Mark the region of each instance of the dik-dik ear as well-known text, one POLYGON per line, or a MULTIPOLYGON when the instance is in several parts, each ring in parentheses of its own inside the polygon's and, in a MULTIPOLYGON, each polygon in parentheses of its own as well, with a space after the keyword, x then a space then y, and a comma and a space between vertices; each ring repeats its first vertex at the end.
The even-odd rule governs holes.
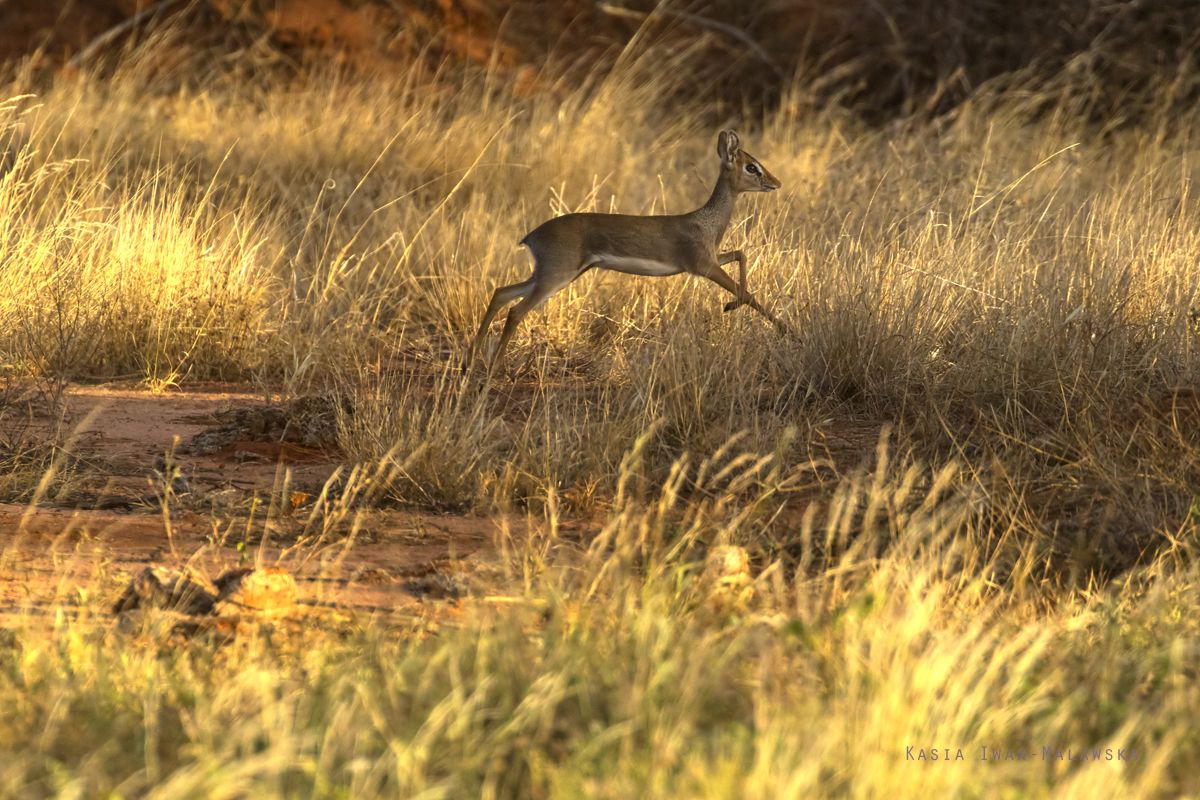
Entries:
POLYGON ((718 141, 718 154, 722 161, 728 164, 733 164, 736 160, 739 150, 739 140, 736 133, 732 130, 719 132, 718 141))

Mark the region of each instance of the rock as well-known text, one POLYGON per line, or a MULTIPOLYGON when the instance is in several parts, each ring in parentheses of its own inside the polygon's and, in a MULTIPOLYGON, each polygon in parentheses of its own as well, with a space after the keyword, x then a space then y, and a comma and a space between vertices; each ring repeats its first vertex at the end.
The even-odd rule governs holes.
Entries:
POLYGON ((289 497, 288 503, 284 511, 285 514, 293 513, 302 507, 310 503, 312 498, 309 494, 297 491, 291 493, 289 497))
POLYGON ((445 599, 456 600, 467 594, 467 589, 462 581, 452 576, 438 573, 432 573, 405 583, 404 589, 419 598, 445 599))
POLYGON ((134 500, 128 497, 102 497, 96 501, 93 507, 96 510, 127 510, 132 507, 134 500))
POLYGON ((500 553, 494 549, 485 547, 474 552, 462 559, 464 565, 468 565, 473 569, 486 569, 499 571, 503 569, 505 565, 500 553))
POLYGON ((743 547, 732 545, 725 545, 712 548, 707 555, 704 573, 704 582, 707 587, 707 602, 712 610, 719 613, 744 611, 753 600, 755 595, 748 554, 743 547))
POLYGON ((272 611, 290 608, 295 604, 298 592, 295 581, 285 568, 243 568, 228 571, 217 578, 214 582, 219 592, 217 600, 220 605, 218 612, 222 614, 235 613, 239 610, 272 611))
POLYGON ((751 579, 749 556, 743 547, 732 545, 725 545, 712 548, 708 555, 706 565, 706 571, 709 577, 722 587, 732 588, 744 586, 750 583, 751 579))
POLYGON ((386 584, 394 582, 394 578, 385 570, 377 568, 364 568, 357 569, 350 577, 350 582, 375 585, 386 584))
POLYGON ((179 467, 178 459, 173 455, 169 458, 163 454, 158 454, 155 459, 153 467, 153 475, 161 485, 170 484, 173 492, 179 494, 191 492, 191 488, 179 467))
POLYGON ((252 452, 244 448, 236 448, 237 443, 248 441, 277 443, 284 441, 307 445, 323 445, 337 441, 339 414, 350 414, 354 408, 349 398, 326 394, 322 395, 298 397, 282 406, 256 406, 237 408, 222 413, 217 424, 198 433, 188 442, 189 452, 195 455, 209 455, 232 445, 237 452, 252 452))
POLYGON ((132 579, 113 606, 113 613, 118 614, 140 608, 161 608, 194 615, 211 613, 216 601, 216 588, 202 576, 190 571, 186 573, 161 567, 148 567, 132 579))

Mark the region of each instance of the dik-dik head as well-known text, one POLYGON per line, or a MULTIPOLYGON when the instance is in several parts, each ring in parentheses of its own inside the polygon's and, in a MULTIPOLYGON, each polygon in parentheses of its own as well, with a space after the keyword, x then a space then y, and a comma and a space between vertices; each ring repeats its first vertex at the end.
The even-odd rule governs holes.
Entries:
POLYGON ((733 130, 719 132, 717 151, 722 163, 721 169, 731 182, 736 193, 773 191, 782 185, 760 162, 740 148, 738 136, 733 130))

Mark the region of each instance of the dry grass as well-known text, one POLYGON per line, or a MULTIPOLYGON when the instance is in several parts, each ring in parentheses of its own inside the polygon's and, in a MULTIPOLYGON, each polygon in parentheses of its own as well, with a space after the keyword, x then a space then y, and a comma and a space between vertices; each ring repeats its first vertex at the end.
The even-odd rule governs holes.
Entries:
MULTIPOLYGON (((512 553, 505 604, 475 595, 450 622, 268 623, 231 643, 207 635, 179 644, 170 613, 149 614, 131 632, 113 629, 104 600, 115 577, 83 552, 62 566, 85 590, 62 595, 59 621, 34 614, 8 623, 0 653, 1 796, 194 797, 867 797, 1187 796, 1196 791, 1195 684, 1196 583, 1194 570, 1166 557, 1105 591, 1079 593, 1053 604, 998 586, 983 545, 990 532, 976 504, 955 490, 953 468, 934 476, 888 466, 883 453, 873 479, 838 484, 828 514, 806 520, 797 570, 778 560, 720 584, 703 558, 725 542, 761 540, 761 531, 741 498, 700 477, 709 469, 680 462, 669 485, 643 502, 618 500, 602 533, 580 557, 556 528, 554 512, 512 553), (687 503, 676 490, 691 478, 709 491, 708 499, 687 503), (819 552, 820 541, 843 545, 841 555, 819 552)), ((755 469, 733 468, 734 484, 755 469)))
POLYGON ((528 274, 515 241, 550 214, 576 210, 683 211, 703 201, 714 172, 714 132, 685 110, 661 110, 654 99, 673 87, 642 79, 636 62, 590 93, 515 102, 481 80, 449 95, 414 86, 316 86, 292 92, 224 89, 155 97, 138 81, 64 84, 0 111, 0 141, 8 141, 0 193, 0 355, 9 371, 49 383, 134 375, 155 387, 203 376, 281 381, 292 394, 333 387, 355 401, 339 428, 351 460, 392 464, 391 499, 430 507, 545 514, 547 529, 524 544, 511 587, 527 599, 499 614, 471 601, 460 627, 398 640, 382 623, 338 638, 333 630, 160 652, 153 622, 140 640, 117 635, 94 604, 52 630, 31 619, 10 626, 0 656, 0 796, 371 796, 1156 797, 1196 793, 1194 540, 1200 482, 1195 302, 1200 276, 1191 140, 1142 130, 1098 133, 1065 115, 1025 116, 1026 96, 966 107, 949 129, 861 129, 837 115, 781 111, 741 130, 746 146, 785 183, 779 194, 743 200, 726 245, 749 253, 751 288, 801 334, 782 337, 747 309, 724 316, 719 291, 703 282, 588 275, 553 300, 514 340, 508 377, 487 388, 456 370, 493 287, 528 274), (696 553, 731 542, 749 549, 757 576, 752 594, 714 599, 696 553), (580 566, 552 566, 558 513, 593 513, 608 523, 580 566), (1041 759, 1041 748, 1137 747, 1140 761, 1083 765, 1041 759), (905 746, 962 749, 967 763, 907 762, 905 746), (983 745, 1035 753, 1025 762, 977 763, 983 745))

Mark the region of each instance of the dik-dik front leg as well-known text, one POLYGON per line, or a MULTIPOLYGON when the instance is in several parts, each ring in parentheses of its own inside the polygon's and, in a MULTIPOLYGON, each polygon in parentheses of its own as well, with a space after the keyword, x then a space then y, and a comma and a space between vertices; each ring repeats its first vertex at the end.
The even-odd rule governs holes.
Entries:
MULTIPOLYGON (((719 267, 737 260, 739 267, 739 285, 743 293, 748 294, 747 276, 746 269, 746 259, 742 250, 735 250, 723 254, 719 254, 717 262, 719 267)), ((724 306, 724 312, 729 312, 738 308, 745 303, 741 299, 731 301, 724 306)))
POLYGON ((776 317, 758 303, 756 299, 746 290, 741 288, 718 264, 698 269, 695 273, 699 276, 707 278, 725 289, 737 298, 737 305, 748 305, 768 319, 782 331, 787 327, 776 317))

